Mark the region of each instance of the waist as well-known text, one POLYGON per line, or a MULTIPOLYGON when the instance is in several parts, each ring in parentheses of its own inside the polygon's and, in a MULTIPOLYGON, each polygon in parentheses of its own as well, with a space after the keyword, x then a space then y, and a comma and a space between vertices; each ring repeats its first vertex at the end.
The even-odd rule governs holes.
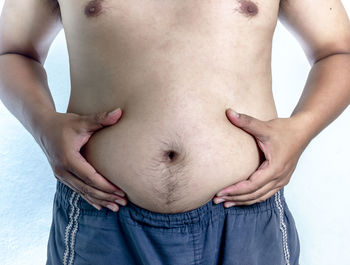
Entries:
POLYGON ((222 204, 213 204, 212 201, 192 210, 181 213, 171 214, 153 212, 138 206, 132 203, 128 203, 125 207, 121 207, 117 213, 111 211, 104 207, 99 211, 94 208, 89 204, 78 194, 61 182, 57 180, 54 202, 65 209, 71 208, 77 213, 76 209, 78 208, 81 215, 93 215, 102 216, 102 217, 119 215, 123 220, 133 224, 139 224, 151 226, 154 228, 177 228, 205 222, 219 218, 228 213, 232 215, 240 215, 250 213, 259 213, 278 208, 278 211, 280 207, 288 208, 284 194, 284 188, 282 188, 275 194, 266 200, 262 202, 244 206, 243 207, 235 206, 237 207, 224 208, 222 204))
MULTIPOLYGON (((252 136, 230 123, 225 114, 225 109, 229 107, 235 109, 235 105, 229 106, 210 98, 205 101, 189 99, 165 101, 155 97, 152 101, 146 98, 131 100, 122 107, 123 115, 117 123, 94 133, 82 150, 82 154, 93 167, 110 181, 122 189, 127 195, 128 200, 141 207, 155 212, 170 213, 184 212, 198 207, 208 202, 220 189, 249 177, 261 163, 262 155, 255 140, 252 136)), ((273 116, 273 113, 266 113, 267 107, 262 114, 273 116)))

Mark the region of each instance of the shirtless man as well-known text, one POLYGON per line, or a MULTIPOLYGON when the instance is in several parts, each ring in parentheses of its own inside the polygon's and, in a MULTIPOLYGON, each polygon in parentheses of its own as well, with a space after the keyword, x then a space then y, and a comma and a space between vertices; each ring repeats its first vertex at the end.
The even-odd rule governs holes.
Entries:
POLYGON ((79 0, 75 1, 49 0, 6 0, 0 22, 0 95, 4 104, 33 136, 45 153, 57 179, 53 218, 48 245, 47 264, 226 264, 261 265, 298 264, 300 246, 294 221, 283 196, 283 188, 289 181, 301 154, 311 140, 343 111, 350 102, 350 23, 340 0, 272 0, 163 1, 79 0), (298 37, 312 66, 302 97, 289 118, 278 118, 272 93, 271 74, 271 50, 273 34, 278 17, 298 37), (66 37, 70 63, 71 95, 66 113, 56 112, 43 66, 51 44, 62 27, 66 37), (217 196, 226 202, 217 204, 217 196), (236 115, 229 108, 242 114, 236 115))

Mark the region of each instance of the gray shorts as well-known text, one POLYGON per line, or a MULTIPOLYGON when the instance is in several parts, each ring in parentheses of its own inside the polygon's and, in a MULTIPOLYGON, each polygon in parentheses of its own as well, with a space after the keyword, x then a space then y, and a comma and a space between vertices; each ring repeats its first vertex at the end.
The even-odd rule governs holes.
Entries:
POLYGON ((47 255, 47 265, 61 264, 66 265, 79 264, 106 265, 132 265, 136 264, 159 265, 222 265, 298 265, 300 247, 298 235, 294 221, 285 201, 282 189, 264 202, 246 206, 234 206, 226 209, 222 203, 216 205, 211 201, 200 207, 183 213, 169 214, 153 212, 140 207, 129 201, 126 206, 120 206, 119 212, 113 212, 105 208, 99 211, 90 205, 78 194, 57 180, 57 189, 55 195, 53 207, 53 219, 48 242, 47 255))

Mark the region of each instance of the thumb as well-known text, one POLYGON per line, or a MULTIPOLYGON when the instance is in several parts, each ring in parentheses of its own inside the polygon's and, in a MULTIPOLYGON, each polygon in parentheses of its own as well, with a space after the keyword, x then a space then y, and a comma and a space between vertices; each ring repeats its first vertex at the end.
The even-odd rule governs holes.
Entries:
POLYGON ((231 123, 240 128, 259 139, 259 140, 264 141, 265 138, 266 140, 267 132, 267 127, 264 121, 262 121, 248 115, 236 112, 230 108, 226 110, 227 116, 231 123))
POLYGON ((120 108, 118 108, 114 110, 109 112, 101 112, 96 114, 92 114, 87 116, 88 124, 88 130, 92 130, 92 131, 100 129, 105 126, 107 126, 111 125, 115 123, 120 119, 122 112, 120 108))

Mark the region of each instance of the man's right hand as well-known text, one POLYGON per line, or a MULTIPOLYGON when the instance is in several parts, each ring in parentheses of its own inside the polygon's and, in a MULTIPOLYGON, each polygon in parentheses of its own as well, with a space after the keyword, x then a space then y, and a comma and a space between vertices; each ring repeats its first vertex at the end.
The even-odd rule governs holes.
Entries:
POLYGON ((80 153, 80 149, 89 139, 94 132, 102 128, 116 123, 121 117, 122 111, 118 107, 113 114, 111 111, 109 116, 107 112, 90 115, 82 115, 71 113, 61 113, 55 112, 41 124, 40 130, 40 134, 36 140, 46 155, 56 178, 57 179, 78 193, 89 203, 99 210, 103 206, 115 211, 119 210, 119 204, 125 205, 127 201, 125 194, 121 189, 110 182, 96 171, 86 160, 80 153))

